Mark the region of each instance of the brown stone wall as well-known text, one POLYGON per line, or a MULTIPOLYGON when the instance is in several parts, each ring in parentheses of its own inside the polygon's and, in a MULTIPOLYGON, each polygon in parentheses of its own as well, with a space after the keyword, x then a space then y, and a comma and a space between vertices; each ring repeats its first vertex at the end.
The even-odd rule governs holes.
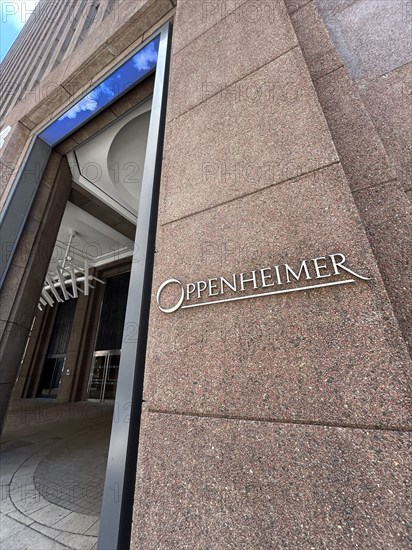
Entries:
POLYGON ((358 0, 345 2, 330 0, 314 0, 328 28, 332 38, 347 69, 357 85, 365 105, 370 114, 395 170, 399 181, 409 194, 412 187, 412 143, 411 139, 412 109, 411 95, 412 91, 412 2, 404 0, 358 0))
MULTIPOLYGON (((145 411, 139 453, 132 548, 245 548, 407 548, 406 507, 407 454, 405 433, 411 426, 409 384, 411 362, 349 181, 313 81, 340 67, 339 58, 333 49, 317 64, 312 63, 321 44, 313 42, 311 56, 302 45, 283 1, 206 2, 179 0, 173 38, 172 63, 145 384, 145 411), (320 256, 340 250, 346 254, 353 269, 372 277, 349 288, 332 288, 184 310, 168 315, 158 310, 154 297, 161 282, 173 277, 186 282, 250 271, 259 267, 320 256)), ((384 161, 373 172, 380 175, 391 169, 384 161)), ((287 2, 291 12, 309 2, 287 2)), ((368 185, 366 170, 358 190, 368 185)))
POLYGON ((38 385, 47 353, 49 341, 57 311, 57 308, 45 308, 41 311, 36 311, 32 329, 29 338, 24 356, 13 392, 12 398, 16 399, 36 397, 38 385))
POLYGON ((34 316, 36 312, 38 300, 53 250, 61 220, 70 191, 71 175, 67 160, 57 153, 53 153, 41 181, 27 221, 0 293, 0 405, 0 421, 4 421, 4 414, 18 374, 20 364, 34 316))
MULTIPOLYGON (((308 2, 298 9, 292 2, 287 2, 291 15, 291 19, 306 61, 335 144, 384 281, 390 299, 407 345, 412 354, 412 340, 411 265, 410 254, 412 230, 412 206, 400 180, 394 159, 377 129, 356 83, 347 72, 354 72, 353 59, 345 66, 342 60, 345 56, 340 43, 335 47, 322 19, 322 14, 329 25, 347 11, 338 11, 327 18, 324 11, 319 12, 315 2, 308 2)), ((396 119, 389 122, 386 116, 380 116, 380 122, 385 132, 390 132, 396 119)), ((331 27, 332 37, 335 28, 331 27)))

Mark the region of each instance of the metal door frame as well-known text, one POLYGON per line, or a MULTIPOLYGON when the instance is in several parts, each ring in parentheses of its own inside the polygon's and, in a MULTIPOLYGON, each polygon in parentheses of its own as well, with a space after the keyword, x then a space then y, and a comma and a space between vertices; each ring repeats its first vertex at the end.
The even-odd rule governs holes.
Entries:
MULTIPOLYGON (((121 350, 117 349, 118 350, 101 350, 93 352, 93 359, 92 366, 90 372, 89 381, 87 391, 87 396, 89 395, 90 387, 92 380, 93 376, 94 364, 94 359, 97 357, 105 357, 104 370, 104 382, 103 382, 100 394, 100 399, 96 399, 87 397, 87 400, 91 402, 100 402, 98 403, 106 402, 110 402, 114 400, 105 400, 104 397, 106 387, 108 367, 109 357, 117 356, 121 357, 121 350)), ((120 363, 119 368, 120 370, 120 363)))
POLYGON ((122 349, 116 395, 116 410, 118 414, 113 418, 112 429, 100 520, 98 550, 122 550, 129 548, 130 542, 141 416, 145 362, 156 232, 166 110, 171 42, 171 23, 166 23, 160 30, 160 40, 146 154, 138 213, 135 243, 135 254, 133 258, 125 320, 125 330, 131 326, 135 326, 136 339, 123 338, 122 349))

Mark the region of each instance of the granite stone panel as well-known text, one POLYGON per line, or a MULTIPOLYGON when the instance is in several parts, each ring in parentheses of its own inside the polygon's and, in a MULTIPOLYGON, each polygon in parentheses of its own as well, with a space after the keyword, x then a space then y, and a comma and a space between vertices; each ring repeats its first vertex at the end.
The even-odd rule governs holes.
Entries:
POLYGON ((399 180, 406 190, 412 189, 412 62, 380 78, 372 81, 365 79, 358 82, 361 95, 364 103, 369 111, 375 126, 378 131, 386 150, 394 165, 399 180))
POLYGON ((338 157, 305 64, 299 49, 295 48, 167 125, 167 136, 163 171, 162 222, 171 221, 299 175, 337 161, 338 157))
POLYGON ((45 273, 43 271, 43 265, 41 273, 26 273, 23 268, 12 264, 9 269, 8 278, 1 292, 1 298, 2 304, 0 310, 0 320, 3 321, 10 319, 19 325, 28 329, 32 323, 34 315, 33 307, 30 307, 26 304, 33 304, 33 299, 37 301, 40 295, 45 273))
POLYGON ((75 140, 70 137, 69 137, 58 145, 55 149, 59 154, 64 155, 70 152, 78 146, 78 144, 75 140))
POLYGON ((331 40, 321 17, 313 2, 311 2, 295 12, 291 16, 291 20, 308 67, 312 77, 315 80, 326 74, 330 73, 334 70, 342 65, 342 61, 337 51, 335 46, 331 40))
MULTIPOLYGON (((0 353, 0 357, 7 360, 7 364, 18 364, 20 361, 23 354, 29 333, 29 328, 24 327, 13 323, 8 323, 4 325, 4 323, 1 319, 0 322, 5 327, 1 330, 0 353)), ((15 382, 17 373, 13 368, 7 368, 6 364, 4 364, 0 370, 0 384, 12 384, 15 382)))
MULTIPOLYGON (((21 102, 17 103, 13 109, 7 114, 6 122, 12 124, 20 120, 32 130, 36 125, 30 120, 31 114, 39 109, 43 111, 43 103, 48 101, 56 89, 62 88, 71 96, 76 93, 96 76, 102 68, 109 65, 111 61, 133 44, 137 45, 142 38, 143 33, 150 28, 164 16, 167 12, 175 8, 170 0, 128 0, 117 2, 112 14, 103 21, 86 36, 80 47, 76 48, 68 55, 50 73, 45 76, 34 90, 28 92, 21 102)), ((48 107, 48 114, 52 112, 48 107)))
POLYGON ((10 183, 14 169, 7 166, 0 160, 0 198, 1 196, 0 202, 0 206, 3 207, 1 199, 3 199, 3 196, 10 183))
POLYGON ((342 67, 316 82, 316 89, 335 144, 339 153, 342 164, 353 191, 372 185, 393 180, 396 176, 379 136, 352 80, 348 75, 346 69, 342 67))
MULTIPOLYGON (((6 383, 16 379, 28 334, 29 329, 35 313, 42 286, 69 193, 71 180, 71 176, 67 161, 63 160, 57 153, 53 153, 43 177, 21 238, 0 295, 1 307, 0 311, 2 326, 6 329, 0 344, 0 363, 2 367, 2 374, 6 379, 6 383), (15 330, 19 331, 19 338, 14 336, 15 330)), ((4 389, 10 389, 6 384, 4 389)), ((4 418, 0 418, 1 424, 4 418)))
POLYGON ((2 210, 10 190, 13 184, 14 177, 18 170, 18 162, 29 142, 29 131, 22 123, 16 123, 12 128, 5 141, 0 151, 0 211, 2 210))
POLYGON ((142 7, 138 12, 133 2, 129 2, 135 12, 134 16, 127 20, 127 24, 112 35, 107 41, 111 50, 117 55, 123 51, 148 29, 164 16, 167 12, 173 10, 174 6, 170 0, 151 0, 143 3, 142 7))
MULTIPOLYGON (((243 5, 248 0, 212 0, 208 1, 190 0, 179 0, 176 15, 176 22, 174 31, 173 46, 173 53, 174 55, 196 39, 201 36, 232 13, 243 5)), ((262 4, 261 11, 269 12, 272 8, 267 6, 271 0, 260 0, 254 4, 262 4)), ((246 9, 243 13, 250 18, 258 16, 258 10, 253 13, 250 11, 248 16, 246 9)))
POLYGON ((45 90, 39 87, 33 92, 28 92, 29 94, 33 93, 37 95, 37 100, 40 104, 38 107, 31 111, 25 120, 28 121, 35 126, 42 123, 45 120, 66 101, 70 99, 70 94, 61 86, 56 84, 51 88, 52 92, 51 94, 49 90, 45 90))
MULTIPOLYGON (((51 157, 41 182, 26 222, 5 281, 0 294, 0 320, 5 321, 10 320, 24 327, 30 327, 33 317, 32 309, 27 307, 27 300, 32 300, 33 295, 39 294, 39 287, 42 283, 41 266, 47 263, 55 244, 44 240, 39 246, 39 236, 44 226, 43 217, 47 211, 47 207, 51 193, 50 189, 58 173, 61 160, 60 155, 54 153, 51 157), (34 254, 36 254, 36 262, 34 262, 38 269, 34 270, 26 267, 33 264, 34 254)), ((59 198, 56 194, 51 213, 58 212, 59 198)), ((67 196, 63 191, 63 195, 67 200, 67 196)), ((6 249, 3 254, 7 253, 6 249)))
POLYGON ((176 11, 176 7, 174 7, 174 8, 167 12, 163 17, 156 21, 156 23, 150 27, 148 27, 145 31, 143 35, 143 41, 152 37, 152 35, 166 23, 168 22, 174 25, 174 18, 176 11))
POLYGON ((297 45, 297 40, 283 2, 258 2, 250 0, 226 17, 182 51, 174 54, 171 75, 168 109, 168 120, 173 119, 265 65, 297 45))
MULTIPOLYGON (((408 394, 411 362, 385 291, 359 216, 340 164, 336 165, 263 190, 159 228, 153 285, 144 398, 154 409, 294 421, 306 421, 371 426, 410 427, 411 408, 408 394), (250 279, 252 270, 288 263, 297 269, 302 260, 343 252, 353 270, 368 277, 371 281, 357 280, 354 284, 179 310, 173 314, 161 313, 155 302, 157 290, 164 281, 175 278, 185 284, 221 276, 230 278, 234 273, 246 273, 250 279)), ((178 297, 165 295, 165 308, 174 305, 178 297)), ((250 286, 235 296, 251 294, 250 286)))
POLYGON ((363 220, 375 255, 379 262, 379 267, 403 333, 412 357, 412 260, 411 256, 412 244, 412 205, 399 182, 394 181, 387 184, 373 187, 359 191, 355 195, 356 204, 363 220))
MULTIPOLYGON (((0 310, 0 320, 3 324, 1 328, 3 331, 5 328, 5 324, 9 318, 11 312, 13 307, 18 289, 22 278, 24 273, 24 268, 12 265, 9 272, 12 275, 2 289, 1 295, 0 310)), ((25 326, 29 326, 30 320, 27 320, 27 322, 22 324, 25 326)), ((0 335, 1 338, 1 332, 0 335)))
POLYGON ((287 9, 290 14, 294 13, 295 11, 312 2, 312 0, 284 0, 287 9))
POLYGON ((130 91, 123 96, 113 104, 110 107, 117 117, 120 117, 131 109, 136 107, 140 103, 148 98, 153 92, 155 75, 151 75, 142 82, 142 83, 135 87, 130 91))
POLYGON ((89 60, 76 71, 71 74, 69 79, 65 79, 64 86, 72 90, 80 88, 93 78, 101 69, 103 67, 107 65, 113 60, 115 56, 112 50, 107 47, 101 47, 91 59, 89 60))
POLYGON ((14 379, 12 383, 10 383, 0 384, 0 419, 4 419, 6 416, 9 403, 9 398, 13 390, 14 384, 15 383, 14 379))
POLYGON ((351 75, 355 79, 365 77, 372 79, 389 72, 409 62, 412 42, 410 3, 403 0, 363 0, 342 2, 334 0, 314 0, 324 20, 342 58, 351 75))
POLYGON ((408 524, 410 519, 408 485, 411 463, 408 450, 409 434, 400 432, 374 431, 314 426, 304 426, 209 418, 199 418, 147 412, 144 419, 140 448, 131 549, 183 550, 230 549, 248 550, 252 549, 303 550, 324 549, 405 550, 410 547, 408 524))
POLYGON ((0 161, 1 165, 10 170, 13 170, 16 166, 22 151, 29 137, 30 132, 23 124, 17 123, 10 131, 0 151, 0 161))

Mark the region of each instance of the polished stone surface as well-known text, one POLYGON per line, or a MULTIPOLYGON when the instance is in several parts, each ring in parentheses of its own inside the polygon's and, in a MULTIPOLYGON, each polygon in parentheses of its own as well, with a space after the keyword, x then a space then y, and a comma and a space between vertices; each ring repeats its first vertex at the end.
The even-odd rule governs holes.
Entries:
POLYGON ((339 52, 352 77, 357 78, 367 77, 372 79, 396 69, 409 62, 412 42, 410 4, 402 0, 359 0, 355 1, 347 0, 314 0, 337 46, 339 52))
POLYGON ((313 2, 309 2, 295 12, 291 16, 291 20, 304 56, 313 80, 330 73, 342 65, 342 61, 333 43, 332 43, 323 21, 313 2))
POLYGON ((412 239, 412 204, 399 182, 394 181, 383 185, 376 186, 359 191, 355 195, 356 203, 363 220, 376 257, 378 258, 380 269, 404 337, 412 355, 412 299, 411 295, 412 281, 412 259, 411 255, 412 239))
POLYGON ((300 51, 296 48, 168 124, 162 180, 161 208, 163 208, 161 223, 168 222, 291 178, 337 161, 338 157, 300 51), (248 90, 255 91, 254 95, 248 97, 248 90))
POLYGON ((411 409, 408 394, 411 364, 342 169, 334 166, 249 195, 212 209, 163 226, 158 232, 145 384, 145 400, 155 409, 202 414, 232 415, 281 420, 398 427, 411 427, 411 409), (162 282, 173 277, 185 283, 286 263, 296 264, 304 259, 335 253, 343 252, 354 270, 371 278, 370 282, 360 281, 346 288, 336 287, 184 310, 169 315, 161 312, 155 304, 155 293, 162 282))
POLYGON ((146 413, 142 437, 136 494, 136 510, 131 549, 183 550, 228 549, 248 550, 253 549, 303 550, 320 549, 406 550, 409 546, 408 523, 410 519, 408 481, 411 464, 408 448, 408 434, 382 431, 254 422, 237 419, 199 418, 164 414, 146 413))
MULTIPOLYGON (((260 3, 253 0, 248 0, 189 45, 182 51, 174 54, 171 73, 170 90, 168 102, 168 119, 173 119, 260 68, 297 45, 297 40, 283 2, 260 3)), ((255 99, 258 91, 251 87, 247 90, 249 98, 255 99)), ((266 87, 270 86, 269 80, 266 87)))

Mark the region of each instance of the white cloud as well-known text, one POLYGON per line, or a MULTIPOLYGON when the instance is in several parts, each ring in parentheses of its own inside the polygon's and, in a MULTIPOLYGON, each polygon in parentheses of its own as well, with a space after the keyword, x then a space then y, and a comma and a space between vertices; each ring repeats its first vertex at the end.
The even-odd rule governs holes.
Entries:
POLYGON ((86 96, 78 103, 70 109, 62 116, 61 116, 59 120, 63 120, 66 118, 75 119, 78 113, 82 111, 90 111, 92 112, 96 110, 98 105, 97 100, 100 94, 100 90, 94 90, 86 96))
POLYGON ((136 69, 140 71, 147 70, 151 68, 153 64, 157 61, 157 56, 158 56, 156 48, 154 43, 150 43, 149 45, 139 52, 133 57, 133 63, 136 69))
POLYGON ((10 24, 19 30, 21 30, 36 6, 39 0, 28 0, 24 1, 16 0, 0 0, 1 14, 1 24, 10 24))

